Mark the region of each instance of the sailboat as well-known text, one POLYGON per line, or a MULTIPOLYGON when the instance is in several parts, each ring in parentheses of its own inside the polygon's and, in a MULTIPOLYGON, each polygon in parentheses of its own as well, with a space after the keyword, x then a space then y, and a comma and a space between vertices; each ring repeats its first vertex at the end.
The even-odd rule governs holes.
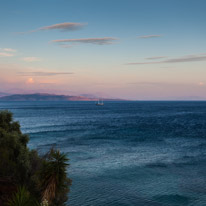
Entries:
POLYGON ((98 98, 98 102, 96 102, 96 105, 99 106, 103 106, 104 105, 103 100, 101 102, 98 98))

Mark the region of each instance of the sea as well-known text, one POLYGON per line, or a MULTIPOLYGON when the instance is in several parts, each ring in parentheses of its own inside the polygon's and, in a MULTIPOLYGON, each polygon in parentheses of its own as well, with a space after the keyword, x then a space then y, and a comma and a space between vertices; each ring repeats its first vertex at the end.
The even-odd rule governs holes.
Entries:
POLYGON ((52 146, 68 154, 70 165, 68 169, 68 175, 72 180, 71 190, 69 194, 68 206, 182 206, 206 206, 206 102, 191 102, 187 101, 183 102, 167 101, 135 101, 105 102, 105 106, 96 106, 94 102, 68 102, 64 101, 44 102, 0 102, 0 110, 10 110, 14 115, 14 121, 20 121, 22 132, 30 135, 29 148, 36 149, 41 153, 46 153, 52 146))

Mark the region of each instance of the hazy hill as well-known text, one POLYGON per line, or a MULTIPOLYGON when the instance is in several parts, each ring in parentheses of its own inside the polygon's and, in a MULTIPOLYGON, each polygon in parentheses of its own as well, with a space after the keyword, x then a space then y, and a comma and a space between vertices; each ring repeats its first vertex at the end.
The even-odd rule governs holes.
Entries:
POLYGON ((11 95, 9 93, 1 92, 0 93, 0 97, 11 95))
MULTIPOLYGON (((16 94, 0 97, 0 101, 96 101, 99 99, 95 98, 88 97, 82 96, 74 96, 60 95, 50 94, 37 93, 33 94, 16 94)), ((102 99, 105 101, 117 101, 121 99, 119 99, 102 99)))

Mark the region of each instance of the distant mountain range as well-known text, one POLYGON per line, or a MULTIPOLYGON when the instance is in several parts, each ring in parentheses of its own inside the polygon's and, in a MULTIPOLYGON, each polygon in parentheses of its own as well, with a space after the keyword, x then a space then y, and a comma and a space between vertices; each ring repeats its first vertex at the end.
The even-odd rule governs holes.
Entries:
MULTIPOLYGON (((0 101, 97 101, 98 99, 97 97, 93 97, 77 96, 59 95, 53 94, 39 93, 36 93, 32 94, 15 94, 11 95, 3 96, 0 97, 0 101)), ((112 99, 103 98, 104 101, 125 101, 121 99, 112 99)))
POLYGON ((0 97, 11 95, 12 94, 1 92, 0 93, 0 97))

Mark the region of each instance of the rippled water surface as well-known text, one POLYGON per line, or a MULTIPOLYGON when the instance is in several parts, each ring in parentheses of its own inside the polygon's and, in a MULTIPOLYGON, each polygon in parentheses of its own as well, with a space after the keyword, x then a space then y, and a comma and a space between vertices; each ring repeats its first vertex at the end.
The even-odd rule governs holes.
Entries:
POLYGON ((99 107, 95 106, 94 102, 0 102, 0 109, 10 109, 14 114, 15 119, 21 123, 23 132, 30 134, 29 148, 37 148, 41 151, 46 151, 52 146, 59 148, 63 151, 68 153, 71 165, 67 172, 73 181, 68 203, 69 206, 99 206, 103 205, 116 206, 150 206, 186 206, 206 206, 206 102, 106 102, 104 107, 99 107))

